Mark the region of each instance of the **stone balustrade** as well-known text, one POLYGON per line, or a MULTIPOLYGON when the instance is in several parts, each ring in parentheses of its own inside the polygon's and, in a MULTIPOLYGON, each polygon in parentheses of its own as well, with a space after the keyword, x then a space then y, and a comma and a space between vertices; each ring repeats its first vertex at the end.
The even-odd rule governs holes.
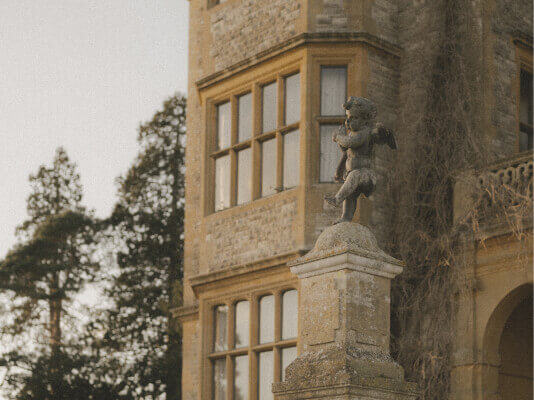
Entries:
POLYGON ((464 171, 456 177, 454 188, 454 223, 460 223, 473 212, 474 208, 478 208, 477 215, 480 223, 488 223, 490 219, 494 223, 499 219, 497 209, 501 210, 510 206, 520 208, 526 205, 531 206, 533 195, 533 165, 532 152, 515 155, 487 166, 482 170, 476 171, 472 170, 464 171))
MULTIPOLYGON (((516 155, 490 166, 484 171, 477 176, 477 188, 484 191, 483 206, 490 206, 493 202, 489 188, 499 189, 499 187, 503 187, 510 193, 518 195, 520 197, 526 197, 532 199, 533 193, 533 164, 532 153, 516 155)), ((508 202, 515 202, 512 198, 508 202)))

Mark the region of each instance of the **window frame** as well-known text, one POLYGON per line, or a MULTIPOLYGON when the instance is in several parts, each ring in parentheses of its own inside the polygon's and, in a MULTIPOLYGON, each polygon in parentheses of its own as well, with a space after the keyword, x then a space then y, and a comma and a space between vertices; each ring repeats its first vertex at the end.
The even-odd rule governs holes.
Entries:
POLYGON ((234 399, 234 357, 248 354, 249 371, 248 382, 248 399, 258 399, 259 389, 258 371, 259 367, 259 353, 273 350, 273 382, 281 382, 282 374, 281 368, 282 360, 282 348, 296 347, 298 357, 298 328, 296 338, 282 340, 282 301, 285 291, 297 290, 297 314, 298 312, 298 301, 300 292, 295 282, 279 286, 273 289, 260 289, 244 294, 213 300, 207 303, 207 325, 209 329, 206 347, 207 351, 205 355, 207 380, 205 381, 206 387, 206 395, 213 400, 214 385, 213 387, 214 361, 218 359, 225 359, 226 367, 226 399, 234 399), (259 302, 262 297, 268 295, 274 295, 274 342, 259 344, 259 302), (245 300, 249 302, 249 345, 239 348, 234 348, 235 340, 235 309, 238 302, 245 300), (227 351, 213 351, 215 329, 215 308, 221 305, 226 305, 228 309, 227 320, 227 351))
MULTIPOLYGON (((283 187, 283 159, 284 151, 283 136, 287 133, 298 130, 301 153, 303 140, 302 128, 304 119, 303 110, 304 90, 302 68, 299 63, 244 85, 224 96, 208 100, 209 109, 207 115, 209 120, 207 149, 209 170, 207 178, 208 186, 208 193, 206 209, 207 214, 217 213, 238 206, 242 206, 259 199, 275 195, 286 190, 293 189, 297 186, 283 187), (276 137, 276 185, 273 193, 262 197, 261 150, 261 143, 276 137), (229 207, 216 210, 215 199, 215 160, 228 154, 230 158, 230 192, 229 207), (251 148, 251 196, 249 201, 238 204, 237 188, 238 180, 237 152, 247 148, 251 148), (285 79, 299 73, 300 120, 285 126, 285 79), (277 102, 276 106, 277 118, 275 129, 262 133, 263 104, 262 93, 262 87, 276 82, 277 102), (252 95, 252 130, 250 138, 238 143, 238 109, 239 97, 249 93, 252 95), (218 139, 217 120, 217 107, 227 102, 230 103, 231 126, 230 143, 229 147, 222 149, 217 148, 218 139)), ((299 176, 298 185, 302 185, 302 168, 299 154, 299 176)))
POLYGON ((533 49, 531 43, 530 45, 519 39, 514 39, 513 41, 515 45, 516 53, 516 82, 514 92, 515 90, 516 104, 516 152, 532 152, 534 149, 530 149, 522 151, 520 149, 520 142, 521 128, 522 124, 520 118, 521 85, 521 72, 524 71, 532 75, 533 73, 533 60, 532 53, 533 49))

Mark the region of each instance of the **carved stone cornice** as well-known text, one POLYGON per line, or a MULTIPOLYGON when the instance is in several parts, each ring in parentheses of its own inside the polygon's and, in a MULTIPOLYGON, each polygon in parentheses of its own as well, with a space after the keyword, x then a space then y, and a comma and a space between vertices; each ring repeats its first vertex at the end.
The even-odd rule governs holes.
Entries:
POLYGON ((198 320, 198 316, 199 308, 198 304, 194 304, 192 305, 188 305, 172 309, 171 311, 173 318, 178 318, 181 322, 193 320, 198 320))
POLYGON ((207 273, 194 276, 189 278, 189 283, 197 296, 204 289, 216 285, 221 285, 222 281, 226 282, 238 280, 242 280, 244 276, 275 267, 280 267, 285 266, 287 262, 291 261, 303 255, 308 250, 301 250, 279 255, 256 262, 233 266, 207 273))
POLYGON ((292 50, 305 45, 312 44, 344 43, 349 44, 359 43, 368 46, 397 58, 401 56, 402 50, 400 47, 374 35, 364 32, 318 32, 314 33, 303 33, 280 43, 272 47, 240 61, 228 67, 204 77, 195 82, 198 90, 203 90, 228 78, 236 74, 288 51, 292 50))

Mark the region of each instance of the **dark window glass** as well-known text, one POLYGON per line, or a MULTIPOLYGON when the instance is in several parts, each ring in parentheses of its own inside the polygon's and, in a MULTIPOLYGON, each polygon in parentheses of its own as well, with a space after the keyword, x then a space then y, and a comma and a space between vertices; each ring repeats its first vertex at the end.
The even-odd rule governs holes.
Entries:
POLYGON ((231 111, 230 102, 226 102, 217 106, 217 125, 218 141, 217 143, 218 149, 224 149, 230 146, 231 142, 231 111))
POLYGON ((230 207, 230 156, 226 155, 218 158, 215 161, 215 209, 216 211, 224 209, 230 207))
POLYGON ((277 162, 277 145, 276 140, 274 137, 273 139, 266 141, 262 143, 262 170, 261 193, 262 196, 266 196, 272 194, 276 192, 276 178, 277 172, 276 168, 277 162))
POLYGON ((251 148, 247 148, 242 150, 237 153, 237 204, 239 205, 250 201, 252 192, 251 188, 252 184, 251 180, 252 178, 252 159, 251 148))
POLYGON ((238 301, 235 306, 235 348, 239 348, 241 347, 248 346, 249 342, 250 313, 249 301, 238 301))
POLYGON ((533 101, 532 74, 527 72, 528 71, 521 70, 520 81, 520 105, 519 109, 520 119, 519 147, 520 151, 525 151, 533 148, 533 101))
POLYGON ((285 124, 288 125, 300 121, 300 74, 298 73, 285 78, 285 124))
POLYGON ((221 358, 223 359, 218 359, 213 362, 213 399, 217 399, 222 400, 226 399, 227 378, 226 377, 226 358, 221 358))
POLYGON ((252 97, 251 92, 247 94, 239 97, 238 100, 238 142, 241 142, 250 139, 252 135, 252 97))
POLYGON ((267 295, 260 298, 259 307, 259 340, 260 344, 274 342, 274 295, 267 295))
POLYGON ((220 305, 214 308, 214 319, 215 323, 214 328, 214 343, 213 350, 217 352, 227 350, 227 323, 228 307, 225 305, 220 305))
POLYGON ((341 152, 338 144, 332 141, 332 133, 338 129, 340 125, 328 124, 320 125, 320 182, 333 182, 336 171, 337 165, 341 156, 341 152))
POLYGON ((298 130, 294 130, 283 135, 283 150, 284 154, 283 159, 283 184, 284 188, 289 188, 297 186, 299 182, 300 149, 300 139, 298 130))
POLYGON ((234 381, 233 385, 234 395, 234 399, 239 400, 244 400, 249 399, 248 390, 249 372, 248 359, 248 355, 242 355, 234 358, 234 381))
POLYGON ((274 83, 267 85, 262 88, 262 132, 267 132, 275 130, 277 126, 277 85, 275 81, 274 83))
POLYGON ((347 81, 347 68, 344 66, 339 67, 321 66, 321 116, 337 116, 344 115, 345 112, 342 106, 347 97, 346 93, 347 81))
POLYGON ((298 298, 296 290, 290 290, 283 293, 282 300, 282 339, 284 340, 298 337, 297 336, 298 312, 298 298))
POLYGON ((258 358, 258 399, 263 400, 261 399, 273 400, 272 387, 274 371, 273 351, 267 351, 259 353, 258 358))

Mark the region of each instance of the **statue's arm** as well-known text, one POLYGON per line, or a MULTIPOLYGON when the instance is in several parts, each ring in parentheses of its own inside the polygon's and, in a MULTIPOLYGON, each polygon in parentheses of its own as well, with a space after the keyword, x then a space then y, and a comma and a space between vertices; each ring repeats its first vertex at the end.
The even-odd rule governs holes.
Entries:
POLYGON ((349 136, 345 135, 338 135, 335 137, 335 141, 340 145, 343 147, 348 148, 357 148, 365 144, 366 138, 365 136, 360 133, 355 133, 357 134, 349 136))

